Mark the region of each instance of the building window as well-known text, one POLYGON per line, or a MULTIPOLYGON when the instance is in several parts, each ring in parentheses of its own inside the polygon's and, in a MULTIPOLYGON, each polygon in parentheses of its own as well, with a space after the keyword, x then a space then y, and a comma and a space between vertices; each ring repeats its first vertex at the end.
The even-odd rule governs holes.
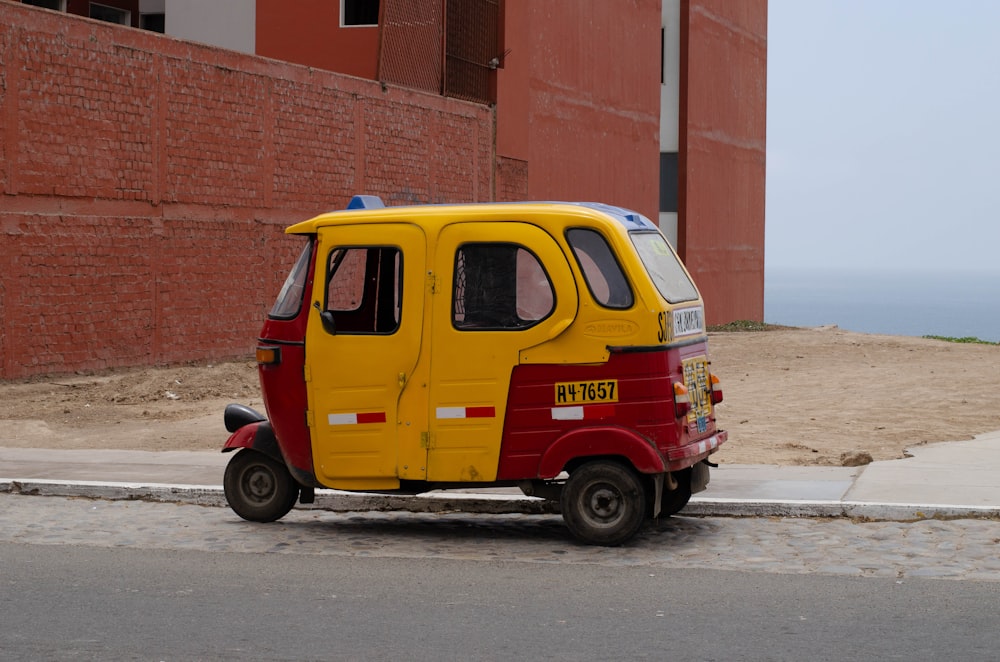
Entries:
POLYGON ((23 4, 57 11, 66 12, 66 0, 22 0, 23 4))
POLYGON ((343 0, 341 5, 342 9, 342 26, 370 26, 378 24, 379 12, 379 0, 343 0))
POLYGON ((149 13, 140 15, 140 27, 146 30, 161 33, 165 33, 165 13, 149 13))
POLYGON ((89 17, 98 20, 127 26, 131 26, 131 12, 121 9, 94 3, 90 3, 89 8, 89 17))
POLYGON ((669 153, 660 153, 660 195, 659 212, 678 212, 679 205, 678 200, 679 179, 678 166, 678 153, 673 152, 669 153))

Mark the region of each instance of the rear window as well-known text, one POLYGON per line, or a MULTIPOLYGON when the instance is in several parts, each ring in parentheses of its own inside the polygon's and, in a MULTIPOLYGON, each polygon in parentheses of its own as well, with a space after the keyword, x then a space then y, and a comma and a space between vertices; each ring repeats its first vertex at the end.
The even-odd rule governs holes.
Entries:
POLYGON ((633 243, 650 277, 663 298, 670 303, 678 303, 698 299, 698 293, 694 285, 684 270, 679 259, 663 236, 657 232, 634 232, 630 234, 633 243))

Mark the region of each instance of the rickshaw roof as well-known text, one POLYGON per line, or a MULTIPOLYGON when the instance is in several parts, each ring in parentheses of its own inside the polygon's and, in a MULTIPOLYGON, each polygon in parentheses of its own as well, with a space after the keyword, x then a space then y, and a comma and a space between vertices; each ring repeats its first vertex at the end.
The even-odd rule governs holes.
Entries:
POLYGON ((656 226, 645 216, 629 209, 595 202, 516 202, 452 204, 432 204, 386 207, 377 196, 358 196, 353 197, 346 209, 325 213, 287 228, 286 232, 292 234, 312 234, 322 227, 363 223, 393 223, 408 222, 431 228, 464 221, 482 221, 505 222, 528 221, 549 229, 569 227, 588 219, 595 225, 617 225, 626 231, 639 230, 657 230, 656 226))

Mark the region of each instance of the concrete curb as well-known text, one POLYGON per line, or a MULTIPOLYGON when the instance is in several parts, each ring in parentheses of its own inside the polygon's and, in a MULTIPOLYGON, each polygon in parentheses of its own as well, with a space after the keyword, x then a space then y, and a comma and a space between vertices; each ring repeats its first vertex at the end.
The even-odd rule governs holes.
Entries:
MULTIPOLYGON (((913 521, 929 519, 1000 519, 1000 508, 970 505, 883 503, 844 501, 716 499, 694 496, 682 515, 708 517, 789 517, 848 518, 877 521, 913 521)), ((296 507, 338 512, 391 511, 434 513, 457 512, 492 514, 553 514, 559 512, 558 504, 537 498, 510 494, 478 494, 458 492, 435 492, 413 496, 388 495, 318 490, 314 504, 296 507)), ((227 505, 222 487, 217 486, 119 482, 26 480, 0 478, 0 493, 112 500, 136 500, 220 507, 227 505)))
POLYGON ((844 518, 877 521, 913 521, 929 519, 1000 519, 1000 508, 987 506, 936 504, 917 504, 877 502, 800 500, 776 500, 714 499, 694 497, 682 513, 691 516, 787 517, 844 518))

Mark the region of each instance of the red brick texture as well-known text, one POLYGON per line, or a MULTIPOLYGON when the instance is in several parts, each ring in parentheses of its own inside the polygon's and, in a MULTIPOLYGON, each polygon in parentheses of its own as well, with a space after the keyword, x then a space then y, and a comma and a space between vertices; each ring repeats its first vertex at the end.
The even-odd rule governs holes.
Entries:
MULTIPOLYGON (((0 353, 0 379, 124 367, 249 356, 263 318, 298 251, 301 240, 283 235, 284 226, 324 211, 344 207, 354 193, 380 194, 388 204, 491 200, 495 198, 494 117, 490 108, 210 47, 0 1, 0 353)), ((527 168, 503 168, 502 198, 527 190, 527 168)))

